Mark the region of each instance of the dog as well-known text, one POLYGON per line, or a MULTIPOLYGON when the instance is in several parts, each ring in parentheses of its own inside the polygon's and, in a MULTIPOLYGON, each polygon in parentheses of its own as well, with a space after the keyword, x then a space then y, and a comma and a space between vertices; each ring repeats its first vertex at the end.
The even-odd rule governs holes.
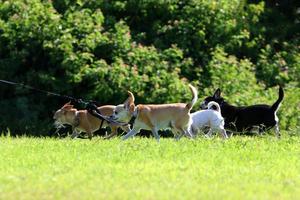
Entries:
POLYGON ((191 114, 192 123, 191 123, 189 131, 191 131, 192 135, 196 135, 199 131, 201 129, 208 126, 209 127, 209 131, 207 135, 209 137, 211 137, 213 131, 217 130, 220 131, 224 139, 228 138, 228 137, 224 128, 224 119, 221 115, 221 110, 219 104, 213 101, 212 101, 208 103, 208 108, 207 110, 203 110, 192 113, 191 114))
POLYGON ((137 134, 142 129, 151 130, 153 135, 159 143, 160 135, 159 137, 158 130, 164 129, 171 128, 174 134, 176 139, 180 139, 181 136, 186 135, 193 136, 188 132, 188 128, 190 123, 190 111, 196 102, 198 98, 198 92, 192 85, 188 85, 191 91, 193 96, 192 101, 188 103, 157 104, 156 105, 150 104, 140 104, 136 106, 134 102, 135 100, 134 96, 129 90, 128 93, 129 97, 124 103, 116 106, 113 114, 111 117, 112 120, 119 122, 123 122, 128 123, 133 118, 135 118, 133 124, 132 130, 127 133, 122 139, 125 140, 137 134))
MULTIPOLYGON (((93 133, 99 129, 101 125, 102 121, 102 120, 92 115, 86 110, 78 110, 71 105, 70 102, 68 102, 54 113, 53 119, 56 121, 56 124, 68 124, 72 126, 72 133, 71 137, 72 139, 77 137, 81 132, 84 132, 88 134, 88 138, 91 139, 93 135, 93 133)), ((126 132, 130 131, 130 127, 129 125, 123 126, 113 125, 104 120, 103 123, 103 127, 105 127, 109 126, 111 129, 111 134, 105 137, 105 139, 108 139, 116 135, 119 127, 124 131, 126 132)), ((108 117, 112 115, 114 110, 116 106, 110 105, 103 105, 105 106, 98 107, 99 112, 103 115, 108 117)))
POLYGON ((225 101, 223 97, 221 97, 221 90, 218 88, 213 95, 205 98, 201 104, 201 108, 206 108, 209 102, 214 101, 220 105, 221 109, 221 113, 225 120, 225 128, 234 132, 248 132, 252 129, 257 127, 260 134, 263 132, 272 128, 275 126, 275 132, 277 137, 280 137, 279 126, 279 120, 276 114, 284 97, 284 92, 281 86, 279 88, 279 93, 278 98, 274 104, 270 106, 263 104, 247 106, 238 107, 231 105, 225 101))

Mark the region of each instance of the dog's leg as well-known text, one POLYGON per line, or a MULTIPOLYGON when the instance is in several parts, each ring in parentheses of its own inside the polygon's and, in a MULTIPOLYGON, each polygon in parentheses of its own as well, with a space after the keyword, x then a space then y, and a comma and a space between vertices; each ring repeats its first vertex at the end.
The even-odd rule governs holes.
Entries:
POLYGON ((152 128, 152 132, 154 136, 158 143, 160 139, 160 137, 156 128, 154 128, 156 127, 152 128))
POLYGON ((176 128, 174 124, 174 122, 170 122, 170 126, 171 130, 174 135, 174 138, 177 142, 183 135, 184 134, 179 134, 177 129, 176 128))
POLYGON ((125 125, 127 126, 120 126, 120 127, 124 132, 129 133, 127 132, 131 131, 130 125, 125 125))
POLYGON ((224 139, 227 139, 228 137, 226 133, 226 130, 225 129, 221 129, 221 132, 224 139))
POLYGON ((279 126, 277 122, 275 126, 275 131, 277 138, 280 138, 281 136, 279 129, 279 126))
POLYGON ((181 139, 181 137, 185 134, 181 133, 177 133, 175 136, 175 140, 177 141, 181 139))
POLYGON ((233 132, 229 130, 227 130, 226 133, 228 137, 232 137, 233 136, 233 132))
POLYGON ((261 135, 261 137, 266 130, 266 125, 265 127, 262 123, 260 126, 259 124, 259 128, 258 132, 259 130, 259 135, 261 135))
POLYGON ((79 132, 75 129, 74 128, 71 136, 71 139, 77 138, 80 132, 79 132))
POLYGON ((89 140, 91 140, 93 136, 93 132, 91 126, 91 124, 87 124, 87 126, 85 128, 86 132, 88 136, 89 140))
POLYGON ((108 132, 106 128, 105 133, 105 137, 104 138, 108 137, 108 132))
POLYGON ((182 130, 183 133, 193 139, 194 137, 194 135, 192 134, 193 133, 187 130, 182 130))
POLYGON ((108 135, 103 138, 105 139, 109 139, 116 135, 117 133, 117 131, 118 127, 116 126, 111 126, 111 134, 108 135))
POLYGON ((263 130, 264 129, 259 126, 254 126, 251 130, 251 132, 256 133, 258 135, 262 136, 263 130))
POLYGON ((56 130, 53 135, 55 135, 56 137, 56 135, 60 138, 61 138, 61 134, 59 133, 60 129, 58 128, 56 128, 56 130))
POLYGON ((193 138, 193 134, 189 131, 182 128, 181 127, 179 128, 176 127, 177 132, 179 132, 179 139, 184 135, 190 138, 193 138))
POLYGON ((116 135, 118 133, 117 129, 118 131, 118 127, 120 127, 124 132, 128 133, 130 130, 131 132, 130 125, 125 125, 127 126, 111 126, 111 134, 105 137, 104 139, 109 139, 116 135))
POLYGON ((104 139, 109 139, 113 137, 117 134, 117 131, 116 131, 114 132, 113 132, 110 134, 104 137, 104 139))
POLYGON ((133 136, 137 134, 140 130, 139 128, 132 127, 134 128, 126 134, 126 135, 122 137, 122 141, 123 140, 129 139, 128 138, 133 136))
POLYGON ((91 140, 93 135, 91 131, 89 131, 87 132, 89 140, 91 140))
POLYGON ((201 130, 202 129, 200 129, 196 127, 194 127, 192 126, 190 130, 193 136, 196 137, 198 136, 201 130))
POLYGON ((179 133, 179 131, 177 129, 173 128, 171 130, 174 135, 174 138, 177 142, 184 134, 183 133, 179 133))
POLYGON ((205 136, 208 138, 210 138, 212 136, 212 132, 213 132, 212 128, 210 128, 209 131, 205 136))
POLYGON ((181 132, 182 132, 181 135, 185 135, 190 138, 193 139, 194 137, 194 136, 191 131, 185 130, 182 129, 181 132))

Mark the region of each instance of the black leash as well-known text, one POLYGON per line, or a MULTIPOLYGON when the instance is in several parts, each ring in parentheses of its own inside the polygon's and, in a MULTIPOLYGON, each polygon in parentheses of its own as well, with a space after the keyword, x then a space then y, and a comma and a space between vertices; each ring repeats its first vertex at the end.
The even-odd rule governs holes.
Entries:
POLYGON ((58 93, 51 92, 44 90, 39 89, 28 85, 22 84, 24 83, 19 83, 5 80, 1 79, 0 78, 0 82, 11 85, 17 86, 21 86, 23 88, 29 89, 35 91, 49 95, 55 96, 66 99, 79 103, 81 103, 86 104, 90 102, 86 102, 81 99, 78 99, 70 96, 58 94, 58 93))
POLYGON ((91 102, 87 104, 86 108, 89 113, 94 116, 98 118, 101 118, 102 119, 101 123, 100 128, 102 127, 103 123, 104 120, 108 122, 110 124, 116 125, 123 126, 127 125, 127 123, 124 123, 116 122, 110 119, 110 117, 107 117, 101 114, 97 107, 94 103, 91 102))
POLYGON ((0 79, 0 82, 3 83, 16 86, 21 86, 21 87, 35 91, 49 95, 55 96, 66 99, 76 102, 80 104, 84 104, 89 113, 94 116, 102 120, 101 123, 100 128, 102 128, 103 122, 104 120, 111 124, 114 124, 122 126, 127 125, 125 124, 116 122, 101 114, 94 102, 95 101, 84 101, 81 99, 75 98, 71 96, 63 95, 57 93, 51 92, 44 90, 39 89, 22 83, 19 83, 6 80, 0 79))

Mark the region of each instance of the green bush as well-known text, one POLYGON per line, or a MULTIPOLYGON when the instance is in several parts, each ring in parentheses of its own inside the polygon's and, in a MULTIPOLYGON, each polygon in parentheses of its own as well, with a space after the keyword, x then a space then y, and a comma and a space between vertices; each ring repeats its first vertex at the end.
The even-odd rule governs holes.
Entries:
POLYGON ((268 44, 265 49, 263 49, 259 57, 257 64, 256 71, 256 75, 258 79, 263 82, 268 86, 280 85, 284 85, 290 82, 294 82, 294 81, 298 82, 298 87, 300 83, 299 73, 300 75, 300 63, 299 50, 292 45, 288 44, 284 44, 286 49, 282 51, 278 52, 274 52, 274 49, 268 44))

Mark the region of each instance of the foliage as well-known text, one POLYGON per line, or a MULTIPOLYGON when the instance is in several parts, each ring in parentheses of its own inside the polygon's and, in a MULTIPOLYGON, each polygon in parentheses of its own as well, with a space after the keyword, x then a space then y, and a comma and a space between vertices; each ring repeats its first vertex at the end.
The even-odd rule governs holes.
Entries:
MULTIPOLYGON (((234 104, 243 105, 254 103, 273 103, 277 96, 277 84, 285 86, 286 96, 282 109, 279 113, 284 129, 293 129, 300 125, 300 120, 295 112, 298 105, 300 80, 299 25, 298 2, 286 3, 282 1, 275 4, 271 1, 238 1, 218 0, 184 1, 176 0, 172 1, 158 0, 143 1, 131 0, 120 1, 116 0, 107 1, 103 0, 65 0, 39 1, 14 0, 16 1, 0 1, 0 78, 24 83, 35 87, 85 99, 92 99, 104 104, 120 104, 127 98, 127 90, 131 90, 136 96, 137 103, 188 102, 191 97, 187 84, 191 82, 197 87, 201 98, 209 94, 219 87, 224 91, 224 96, 234 104)), ((49 130, 51 125, 52 112, 61 106, 66 100, 35 93, 20 87, 15 88, 1 84, 0 89, 0 107, 0 130, 11 129, 14 134, 28 132, 39 135, 41 130, 49 130)))

